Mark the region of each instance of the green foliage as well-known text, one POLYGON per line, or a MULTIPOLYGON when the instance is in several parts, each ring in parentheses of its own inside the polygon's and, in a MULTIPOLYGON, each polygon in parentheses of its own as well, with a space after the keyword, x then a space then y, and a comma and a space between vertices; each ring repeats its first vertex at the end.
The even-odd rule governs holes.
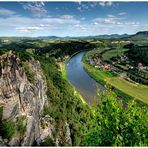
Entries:
POLYGON ((102 56, 103 60, 106 61, 110 61, 111 58, 123 55, 124 53, 125 52, 129 50, 130 49, 119 48, 121 49, 117 49, 106 51, 102 56))
POLYGON ((35 80, 35 74, 30 68, 28 64, 29 63, 23 62, 23 66, 26 74, 29 81, 34 84, 35 80))
POLYGON ((27 52, 23 51, 15 51, 16 56, 23 62, 25 62, 31 59, 31 54, 27 52))
POLYGON ((57 43, 55 42, 56 43, 51 43, 47 46, 45 46, 37 50, 36 49, 36 53, 40 55, 44 54, 49 53, 50 56, 54 56, 55 58, 64 57, 66 55, 71 55, 81 50, 88 50, 92 49, 96 47, 95 45, 90 43, 86 41, 80 41, 82 40, 76 41, 68 41, 64 40, 62 41, 61 39, 61 41, 57 43))
POLYGON ((0 135, 4 138, 6 138, 10 140, 14 134, 15 132, 15 128, 16 126, 14 122, 13 121, 3 120, 2 122, 1 120, 0 127, 0 135))
POLYGON ((1 123, 3 112, 3 107, 0 107, 0 121, 1 123))
POLYGON ((20 116, 19 118, 18 116, 17 123, 17 129, 20 133, 21 135, 25 135, 24 134, 26 130, 26 125, 24 123, 25 118, 26 120, 26 116, 20 116))
POLYGON ((127 55, 129 58, 130 59, 134 61, 136 66, 137 65, 139 64, 137 63, 141 63, 140 62, 146 65, 148 65, 148 46, 139 46, 135 45, 134 47, 133 45, 129 51, 127 51, 127 55))
POLYGON ((133 48, 134 44, 132 43, 130 43, 123 46, 123 48, 125 48, 129 49, 133 48))
POLYGON ((143 78, 136 76, 135 73, 132 72, 132 73, 129 72, 128 74, 129 78, 135 81, 136 82, 146 85, 148 85, 148 78, 147 80, 143 78))
POLYGON ((100 98, 101 100, 101 104, 100 102, 95 104, 93 108, 94 110, 94 118, 90 121, 91 127, 85 134, 83 144, 89 146, 141 146, 148 145, 148 122, 147 118, 148 114, 148 110, 146 107, 142 107, 142 108, 137 105, 134 100, 133 100, 127 104, 129 105, 125 108, 123 108, 123 104, 121 100, 117 101, 117 97, 113 92, 107 91, 107 92, 103 94, 100 98))
POLYGON ((24 40, 20 38, 15 39, 17 40, 9 41, 11 42, 1 44, 1 47, 0 48, 3 49, 11 50, 20 52, 21 51, 25 51, 25 49, 30 48, 35 48, 37 47, 33 44, 32 44, 34 41, 30 39, 31 40, 24 40))
POLYGON ((34 54, 35 53, 35 49, 29 48, 30 49, 26 49, 26 53, 27 52, 31 54, 34 54))
POLYGON ((5 54, 6 50, 0 49, 0 55, 1 55, 5 54))
POLYGON ((42 144, 41 142, 41 146, 55 146, 55 144, 51 138, 47 138, 42 144))

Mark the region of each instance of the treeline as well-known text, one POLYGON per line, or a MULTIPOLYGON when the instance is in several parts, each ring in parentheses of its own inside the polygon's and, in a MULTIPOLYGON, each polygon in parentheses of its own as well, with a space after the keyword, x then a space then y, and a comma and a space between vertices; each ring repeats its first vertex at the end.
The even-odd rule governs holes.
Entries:
POLYGON ((124 48, 128 48, 131 49, 126 52, 126 53, 130 60, 131 59, 136 63, 134 64, 138 65, 138 63, 142 63, 146 66, 148 66, 148 46, 140 46, 132 44, 127 44, 129 45, 125 45, 124 48))
POLYGON ((28 48, 40 48, 38 47, 34 44, 30 42, 32 41, 26 40, 20 40, 18 41, 13 41, 9 43, 1 43, 0 49, 4 49, 16 51, 20 51, 21 50, 22 51, 27 49, 28 48))
POLYGON ((148 79, 137 76, 134 71, 129 71, 127 74, 129 78, 136 82, 146 85, 148 85, 148 79))
POLYGON ((47 53, 51 56, 54 56, 56 58, 62 57, 66 55, 71 55, 81 50, 90 50, 96 47, 96 46, 86 41, 66 41, 68 42, 55 43, 51 43, 47 46, 41 48, 37 50, 36 49, 36 53, 40 55, 43 54, 47 53))
POLYGON ((65 40, 49 42, 49 43, 45 41, 40 40, 36 40, 22 39, 24 40, 14 41, 13 41, 7 44, 1 44, 0 49, 1 50, 5 49, 7 50, 11 50, 15 51, 20 52, 26 51, 28 49, 32 49, 34 53, 34 54, 41 55, 45 54, 47 53, 50 57, 53 56, 56 58, 65 56, 66 55, 71 55, 81 50, 90 50, 95 48, 97 46, 89 42, 81 40, 77 41, 78 40, 71 41, 65 40))

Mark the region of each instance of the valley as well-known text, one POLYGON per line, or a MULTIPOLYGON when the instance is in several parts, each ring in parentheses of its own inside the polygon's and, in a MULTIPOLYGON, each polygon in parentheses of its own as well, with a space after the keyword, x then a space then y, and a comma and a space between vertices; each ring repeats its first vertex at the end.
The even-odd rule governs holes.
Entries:
POLYGON ((147 117, 148 113, 147 106, 148 101, 147 70, 146 68, 147 64, 147 43, 147 35, 142 38, 143 44, 139 45, 139 37, 136 41, 136 36, 128 36, 128 38, 104 38, 78 39, 80 38, 53 39, 23 38, 18 40, 12 37, 7 38, 7 42, 1 38, 0 55, 0 132, 0 145, 5 146, 107 146, 144 146, 148 144, 147 138, 148 128, 147 129, 148 122, 147 117), (129 54, 133 51, 138 54, 133 54, 139 56, 143 55, 143 59, 136 60, 129 54), (126 107, 123 107, 125 103, 126 101, 126 107), (140 45, 142 50, 140 50, 140 45))

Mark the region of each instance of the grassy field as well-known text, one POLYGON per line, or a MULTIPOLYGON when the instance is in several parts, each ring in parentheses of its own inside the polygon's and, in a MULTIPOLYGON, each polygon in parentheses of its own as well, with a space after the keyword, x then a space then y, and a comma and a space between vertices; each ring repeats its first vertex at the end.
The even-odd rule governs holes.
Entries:
POLYGON ((106 81, 107 78, 111 78, 114 77, 114 74, 107 71, 104 71, 98 70, 95 68, 94 68, 91 66, 85 63, 83 63, 84 68, 94 79, 98 81, 103 81, 101 82, 106 81))
POLYGON ((104 83, 104 84, 107 83, 121 91, 136 99, 137 99, 147 104, 148 104, 148 86, 144 85, 136 84, 132 84, 134 83, 129 82, 123 78, 118 76, 115 76, 113 73, 106 71, 99 70, 91 66, 86 63, 85 62, 83 58, 83 65, 85 69, 91 77, 95 79, 96 81, 104 83))
POLYGON ((119 77, 113 77, 115 78, 111 78, 107 79, 107 82, 113 86, 124 92, 129 95, 147 104, 148 104, 148 86, 137 84, 139 85, 134 84, 130 82, 129 82, 123 78, 119 77))
POLYGON ((128 50, 129 49, 125 49, 121 48, 122 49, 116 49, 105 52, 102 56, 103 58, 103 60, 108 61, 113 57, 116 57, 117 55, 121 56, 124 52, 128 50))
POLYGON ((67 80, 67 74, 66 69, 66 65, 67 64, 63 63, 61 65, 61 71, 63 79, 67 80))
POLYGON ((92 56, 97 53, 98 54, 106 50, 108 50, 108 48, 97 48, 97 49, 89 51, 89 53, 88 51, 86 55, 85 53, 85 58, 92 56))

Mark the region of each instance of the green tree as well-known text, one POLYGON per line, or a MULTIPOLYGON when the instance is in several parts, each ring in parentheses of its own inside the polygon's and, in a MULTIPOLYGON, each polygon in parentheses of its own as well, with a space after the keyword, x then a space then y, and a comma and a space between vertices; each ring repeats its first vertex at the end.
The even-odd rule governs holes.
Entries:
POLYGON ((133 100, 127 104, 127 107, 123 107, 123 103, 122 100, 117 100, 117 98, 116 94, 110 91, 107 91, 106 93, 101 96, 101 103, 97 103, 93 108, 94 112, 94 117, 92 121, 90 121, 91 128, 87 131, 86 131, 83 145, 92 146, 141 146, 148 145, 148 119, 147 121, 148 114, 148 110, 145 106, 141 107, 133 100))

